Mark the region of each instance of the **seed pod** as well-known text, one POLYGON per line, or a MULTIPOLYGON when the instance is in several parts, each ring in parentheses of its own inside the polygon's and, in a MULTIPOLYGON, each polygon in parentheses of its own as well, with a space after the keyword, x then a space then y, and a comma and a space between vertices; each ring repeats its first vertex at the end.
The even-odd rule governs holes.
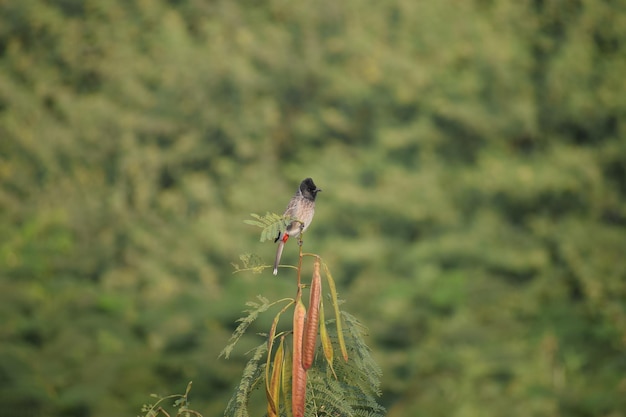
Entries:
POLYGON ((306 311, 304 304, 299 299, 294 309, 293 330, 293 346, 292 369, 292 413, 293 417, 304 417, 306 397, 306 371, 302 365, 302 344, 306 311))
POLYGON ((284 348, 284 357, 283 362, 282 373, 281 377, 282 381, 281 385, 283 401, 285 405, 284 406, 288 416, 293 416, 289 411, 291 410, 291 395, 290 387, 292 375, 292 358, 290 349, 284 348))
POLYGON ((347 363, 348 359, 348 355, 344 337, 343 336, 342 324, 341 315, 339 308, 338 299, 336 288, 334 280, 326 264, 324 264, 324 269, 328 283, 335 312, 337 333, 338 340, 340 348, 343 358, 347 363))
POLYGON ((334 376, 337 378, 333 366, 334 352, 331 340, 328 334, 325 322, 324 305, 322 299, 320 305, 320 336, 324 354, 326 360, 334 376))
POLYGON ((303 362, 302 364, 305 370, 308 370, 312 365, 314 358, 317 337, 319 322, 319 311, 321 295, 321 284, 320 265, 319 258, 316 258, 314 265, 312 279, 310 289, 310 297, 306 323, 305 327, 303 343, 303 362))
POLYGON ((280 404, 280 387, 284 356, 283 352, 284 352, 283 348, 284 336, 282 336, 274 357, 271 379, 269 384, 268 397, 268 417, 277 417, 279 412, 280 404))
MULTIPOLYGON (((270 383, 271 379, 270 374, 271 353, 273 349, 273 345, 275 340, 276 330, 279 321, 281 316, 292 303, 290 303, 283 308, 275 317, 272 324, 268 338, 268 347, 267 349, 268 353, 265 368, 265 386, 266 396, 268 400, 268 404, 275 413, 278 413, 278 407, 275 406, 274 401, 274 396, 271 391, 270 387, 270 383)), ((281 337, 281 347, 283 343, 283 339, 281 337)))

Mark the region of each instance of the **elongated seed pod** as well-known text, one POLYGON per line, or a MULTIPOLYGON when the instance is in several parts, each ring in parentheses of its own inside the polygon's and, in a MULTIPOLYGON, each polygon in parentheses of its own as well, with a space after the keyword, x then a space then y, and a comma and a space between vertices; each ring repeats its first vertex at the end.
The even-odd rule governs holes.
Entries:
MULTIPOLYGON (((275 316, 268 338, 268 353, 265 368, 265 385, 266 397, 268 401, 268 417, 275 417, 278 413, 271 387, 271 381, 273 378, 274 373, 272 373, 272 377, 270 377, 270 367, 271 356, 274 340, 276 328, 280 315, 280 313, 275 316)), ((279 353, 277 351, 276 355, 279 353)))
POLYGON ((343 338, 343 333, 341 315, 339 308, 338 299, 335 283, 333 278, 326 264, 324 264, 324 269, 329 286, 330 291, 336 319, 337 336, 343 358, 347 363, 348 359, 348 355, 344 337, 343 338))
POLYGON ((321 295, 321 286, 320 263, 319 258, 316 258, 314 263, 312 279, 310 289, 310 296, 307 317, 304 334, 303 343, 303 367, 306 371, 311 367, 314 359, 319 323, 319 311, 321 295))
POLYGON ((293 346, 292 369, 292 413, 293 417, 304 417, 306 397, 306 371, 302 365, 302 344, 304 329, 304 324, 306 313, 306 309, 301 300, 298 300, 294 310, 293 331, 293 346))
MULTIPOLYGON (((270 372, 271 354, 273 348, 274 340, 275 342, 276 329, 281 316, 287 309, 287 308, 293 304, 291 302, 281 309, 274 318, 268 337, 268 347, 267 349, 268 353, 265 368, 265 384, 266 396, 268 400, 268 404, 277 414, 278 412, 277 408, 274 404, 274 398, 271 392, 270 387, 270 380, 271 380, 269 372, 270 372)), ((281 337, 281 344, 283 343, 281 337)))
POLYGON ((334 352, 331 340, 328 334, 325 322, 325 316, 323 298, 320 302, 320 337, 323 350, 325 358, 332 372, 337 380, 337 377, 333 366, 334 352))
POLYGON ((292 417, 291 410, 291 392, 290 387, 292 375, 292 354, 290 349, 284 348, 284 355, 282 373, 281 379, 282 379, 281 387, 283 400, 285 409, 288 417, 292 417))
POLYGON ((280 409, 280 391, 284 354, 284 336, 282 336, 274 357, 271 379, 269 384, 268 397, 268 417, 277 417, 280 409))

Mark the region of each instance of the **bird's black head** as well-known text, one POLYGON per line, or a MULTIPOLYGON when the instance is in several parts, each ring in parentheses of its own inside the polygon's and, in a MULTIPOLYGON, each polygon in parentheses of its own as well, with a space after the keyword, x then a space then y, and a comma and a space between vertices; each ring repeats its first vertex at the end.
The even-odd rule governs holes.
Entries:
POLYGON ((304 197, 310 200, 314 201, 318 192, 323 191, 320 189, 318 189, 311 178, 306 178, 301 182, 300 187, 300 191, 304 197))

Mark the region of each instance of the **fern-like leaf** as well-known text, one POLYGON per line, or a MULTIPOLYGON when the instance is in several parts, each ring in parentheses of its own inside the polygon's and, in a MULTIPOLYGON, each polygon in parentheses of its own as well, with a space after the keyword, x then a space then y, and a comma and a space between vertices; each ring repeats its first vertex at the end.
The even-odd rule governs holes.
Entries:
MULTIPOLYGON (((366 417, 383 417, 386 410, 378 404, 377 399, 380 395, 380 383, 381 371, 372 358, 370 350, 363 340, 364 329, 357 319, 342 310, 341 315, 345 325, 344 331, 345 341, 351 352, 349 361, 337 361, 335 371, 338 378, 334 377, 331 369, 322 352, 323 347, 319 346, 315 365, 309 371, 309 381, 307 405, 307 415, 312 416, 316 415, 366 417)), ((336 331, 336 326, 328 326, 329 339, 336 348, 339 343, 339 339, 336 331)), ((334 319, 327 322, 332 323, 334 319)))
POLYGON ((238 256, 242 264, 240 265, 237 263, 231 263, 234 269, 234 273, 246 271, 251 271, 254 273, 259 274, 267 267, 264 263, 261 257, 256 254, 245 253, 238 256))
POLYGON ((260 295, 256 297, 260 302, 247 302, 246 305, 251 308, 245 311, 248 315, 237 320, 240 323, 231 336, 226 347, 221 351, 218 357, 224 356, 227 360, 234 347, 251 323, 252 323, 258 318, 259 314, 266 311, 271 305, 268 299, 260 295))
MULTIPOLYGON (((348 368, 354 367, 360 370, 359 377, 355 382, 363 391, 377 396, 381 396, 380 383, 380 378, 382 375, 382 371, 373 358, 370 349, 366 344, 363 338, 366 329, 355 317, 345 311, 341 311, 342 316, 346 325, 347 338, 354 352, 351 358, 350 364, 346 364, 348 368)), ((352 373, 353 369, 346 369, 352 373)))
POLYGON ((264 342, 255 349, 252 357, 245 366, 241 380, 235 392, 231 398, 226 408, 224 415, 226 417, 249 417, 248 408, 248 401, 252 391, 261 381, 264 374, 263 357, 267 352, 267 344, 264 342))
POLYGON ((274 241, 279 233, 285 230, 286 228, 294 219, 274 213, 267 212, 265 216, 262 216, 255 213, 251 213, 250 216, 257 220, 244 220, 244 223, 254 226, 259 227, 263 229, 261 233, 260 241, 264 242, 268 240, 274 241))

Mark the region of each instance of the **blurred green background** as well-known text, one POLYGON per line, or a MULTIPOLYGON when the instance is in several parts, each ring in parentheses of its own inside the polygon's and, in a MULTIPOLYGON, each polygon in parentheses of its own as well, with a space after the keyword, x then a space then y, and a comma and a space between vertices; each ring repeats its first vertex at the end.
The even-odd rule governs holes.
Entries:
MULTIPOLYGON (((254 252, 271 264, 275 245, 258 243, 258 230, 242 223, 252 213, 281 212, 301 180, 310 175, 323 191, 304 248, 321 255, 334 273, 345 308, 369 327, 368 342, 384 372, 382 401, 391 416, 626 416, 626 2, 605 0, 341 1, 121 0, 3 0, 0 9, 0 416, 136 416, 150 393, 181 393, 192 379, 191 406, 206 416, 220 416, 243 370, 247 349, 261 339, 251 334, 228 360, 216 359, 246 306, 259 293, 271 299, 293 296, 293 273, 231 274, 240 253, 254 252)), ((295 263, 297 248, 290 244, 282 261, 295 263)), ((271 317, 261 320, 250 333, 266 331, 271 317)))

